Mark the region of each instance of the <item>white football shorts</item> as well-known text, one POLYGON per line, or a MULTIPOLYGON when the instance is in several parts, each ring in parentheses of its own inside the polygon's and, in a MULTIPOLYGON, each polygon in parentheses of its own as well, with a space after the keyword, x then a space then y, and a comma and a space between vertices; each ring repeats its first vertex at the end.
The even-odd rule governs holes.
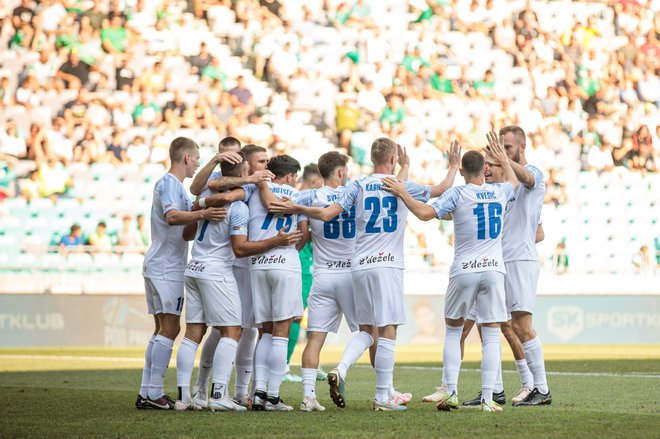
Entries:
POLYGON ((184 304, 184 284, 183 280, 179 281, 174 281, 148 278, 144 277, 148 313, 152 315, 163 314, 181 315, 184 304))
POLYGON ((381 267, 352 272, 355 308, 357 323, 361 325, 371 325, 379 328, 390 325, 401 325, 406 322, 403 295, 403 269, 381 267))
POLYGON ((507 274, 505 280, 506 303, 508 312, 522 312, 533 313, 535 307, 535 303, 538 281, 540 273, 540 265, 538 261, 513 261, 504 263, 507 274))
POLYGON ((242 322, 241 313, 241 304, 237 284, 232 274, 211 280, 198 278, 190 276, 185 276, 185 285, 187 293, 186 312, 186 323, 203 323, 211 327, 240 326, 242 322))
POLYGON ((504 274, 496 271, 486 271, 482 272, 461 274, 450 278, 445 299, 445 317, 451 319, 466 318, 471 307, 476 304, 476 320, 477 324, 501 322, 507 322, 507 317, 504 288, 504 274))
POLYGON ((302 317, 303 313, 302 294, 302 281, 300 272, 285 270, 251 270, 250 274, 255 322, 259 324, 266 322, 275 322, 302 317))
POLYGON ((343 315, 346 319, 349 329, 353 332, 358 329, 355 313, 355 306, 351 271, 332 273, 321 273, 314 275, 308 302, 308 331, 337 333, 343 315))

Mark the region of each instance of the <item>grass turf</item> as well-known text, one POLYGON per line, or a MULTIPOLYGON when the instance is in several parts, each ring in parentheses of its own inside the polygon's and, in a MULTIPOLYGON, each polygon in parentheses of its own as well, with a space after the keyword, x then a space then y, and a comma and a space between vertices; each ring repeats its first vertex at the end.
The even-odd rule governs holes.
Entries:
MULTIPOLYGON (((462 409, 449 413, 436 411, 434 405, 421 403, 421 396, 432 392, 440 377, 440 364, 434 363, 401 363, 395 370, 395 385, 415 395, 409 409, 406 413, 375 413, 371 409, 376 374, 366 365, 358 365, 348 373, 348 407, 341 411, 328 399, 326 382, 317 382, 318 399, 327 407, 326 413, 302 413, 298 410, 302 389, 300 383, 283 383, 282 397, 296 409, 291 413, 233 413, 137 411, 133 405, 141 376, 139 350, 61 349, 0 350, 0 390, 5 397, 6 405, 0 424, 0 437, 278 437, 336 438, 341 437, 507 437, 591 437, 595 436, 642 437, 660 437, 660 362, 657 358, 657 347, 639 348, 631 359, 605 360, 587 358, 584 348, 579 360, 548 360, 549 380, 554 399, 552 406, 528 408, 512 408, 508 403, 501 415, 482 413, 474 409, 462 409)), ((465 361, 459 384, 460 400, 469 399, 480 389, 479 362, 465 361)), ((504 379, 509 400, 517 389, 518 379, 512 361, 504 361, 504 379)), ((176 394, 175 371, 172 366, 167 373, 166 388, 172 396, 176 394)), ((602 349, 595 349, 593 357, 600 358, 602 349)))

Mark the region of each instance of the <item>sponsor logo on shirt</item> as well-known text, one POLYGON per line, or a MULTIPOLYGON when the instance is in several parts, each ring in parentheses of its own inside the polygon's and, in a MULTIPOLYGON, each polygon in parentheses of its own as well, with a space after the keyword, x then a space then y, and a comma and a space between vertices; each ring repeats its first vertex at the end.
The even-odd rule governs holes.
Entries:
POLYGON ((206 267, 203 263, 199 261, 192 260, 187 264, 187 269, 193 272, 201 273, 204 272, 204 271, 206 267))
POLYGON ((351 266, 351 260, 346 260, 348 261, 338 261, 326 262, 326 265, 328 269, 337 269, 350 268, 351 266))
POLYGON ((472 269, 492 267, 499 267, 499 261, 495 259, 491 258, 481 258, 483 259, 478 259, 467 261, 462 262, 462 269, 468 269, 468 268, 472 269))
POLYGON ((262 255, 258 256, 251 257, 251 264, 256 265, 260 264, 262 265, 281 264, 285 264, 287 260, 283 255, 273 255, 269 256, 262 255))
POLYGON ((358 264, 361 265, 366 265, 379 263, 384 262, 394 262, 396 257, 391 253, 379 252, 379 253, 367 256, 359 259, 358 264))

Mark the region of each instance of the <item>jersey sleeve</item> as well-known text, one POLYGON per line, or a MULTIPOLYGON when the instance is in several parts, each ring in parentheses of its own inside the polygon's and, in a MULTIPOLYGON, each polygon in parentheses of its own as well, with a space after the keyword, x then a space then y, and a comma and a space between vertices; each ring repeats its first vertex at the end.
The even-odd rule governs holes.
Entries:
POLYGON ((515 190, 512 184, 508 182, 505 182, 500 184, 505 194, 507 201, 508 201, 514 198, 515 194, 515 190))
POLYGON ((247 184, 240 187, 245 191, 245 197, 244 201, 246 202, 249 200, 253 193, 258 192, 257 185, 253 184, 247 184))
POLYGON ((544 177, 543 172, 539 169, 531 165, 529 165, 525 166, 525 170, 526 169, 533 174, 534 178, 534 188, 537 188, 540 184, 544 182, 544 177))
POLYGON ((344 211, 349 211, 350 209, 355 203, 356 198, 359 192, 359 182, 355 181, 349 186, 348 186, 341 196, 336 202, 336 203, 340 205, 344 211))
POLYGON ((460 195, 460 191, 458 187, 454 187, 446 191, 431 204, 431 208, 432 206, 436 212, 437 218, 440 219, 447 214, 452 212, 456 209, 460 195))
POLYGON ((176 210, 179 211, 188 211, 187 206, 184 205, 183 201, 186 197, 186 195, 181 193, 181 185, 173 178, 165 178, 162 182, 159 192, 160 203, 163 208, 163 215, 166 215, 170 211, 176 210))
POLYGON ((230 236, 241 235, 247 235, 248 233, 249 210, 246 204, 242 202, 234 202, 231 206, 229 217, 229 222, 230 236))
POLYGON ((422 185, 411 181, 406 181, 404 184, 407 192, 414 198, 419 201, 426 203, 429 200, 431 192, 431 186, 422 185))

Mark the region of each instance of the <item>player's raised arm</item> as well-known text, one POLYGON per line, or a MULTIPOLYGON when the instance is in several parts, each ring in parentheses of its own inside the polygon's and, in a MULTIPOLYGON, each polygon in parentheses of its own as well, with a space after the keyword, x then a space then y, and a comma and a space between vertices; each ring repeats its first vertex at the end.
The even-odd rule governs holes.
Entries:
POLYGON ((545 235, 544 230, 542 224, 538 224, 538 225, 535 236, 535 243, 537 243, 542 241, 545 239, 545 235))
POLYGON ((224 161, 234 164, 240 163, 243 159, 237 152, 231 151, 218 153, 203 167, 199 170, 190 186, 190 192, 194 195, 198 195, 203 191, 207 184, 207 182, 213 171, 217 165, 224 161))
POLYGON ((406 148, 401 146, 400 144, 397 144, 398 154, 398 162, 400 169, 397 176, 400 181, 406 181, 409 176, 410 163, 410 159, 408 154, 406 148))
POLYGON ((432 186, 431 195, 429 195, 433 198, 440 196, 453 185, 456 175, 458 171, 461 157, 461 146, 458 140, 453 140, 451 144, 448 157, 449 161, 449 168, 445 179, 437 185, 432 186))
POLYGON ((396 179, 388 177, 381 180, 384 186, 383 190, 390 192, 400 198, 412 213, 421 220, 426 221, 436 217, 436 212, 432 207, 422 202, 415 199, 406 189, 405 185, 396 179))
MULTIPOLYGON (((494 159, 499 162, 504 173, 505 181, 511 183, 515 189, 519 183, 518 179, 512 168, 511 163, 507 156, 505 151, 500 142, 498 136, 494 131, 487 134, 488 146, 487 150, 494 159)), ((533 174, 531 174, 533 180, 533 174)))
POLYGON ((227 215, 227 209, 219 207, 209 207, 211 208, 193 211, 187 211, 171 210, 166 213, 165 216, 167 223, 171 226, 192 224, 197 222, 197 221, 205 219, 209 221, 216 222, 224 220, 227 215))
POLYGON ((269 181, 275 178, 274 174, 267 170, 261 170, 255 172, 251 175, 244 177, 229 177, 222 176, 209 182, 208 186, 210 190, 220 192, 234 189, 247 184, 256 184, 262 181, 269 181))
POLYGON ((287 213, 303 215, 309 218, 317 219, 321 221, 329 221, 344 211, 344 209, 341 205, 334 203, 325 208, 319 207, 309 207, 296 204, 294 201, 287 197, 283 197, 272 203, 269 208, 269 212, 280 214, 287 214, 287 213))
POLYGON ((184 228, 182 234, 182 238, 186 241, 192 241, 194 238, 196 234, 197 230, 197 222, 189 224, 187 224, 184 228))
POLYGON ((221 207, 231 203, 234 201, 243 201, 247 198, 247 194, 243 188, 238 188, 227 192, 217 193, 207 197, 198 198, 193 205, 194 208, 221 207))
POLYGON ((232 248, 236 256, 240 258, 266 252, 276 247, 286 247, 292 245, 297 245, 302 239, 302 234, 301 230, 296 230, 292 232, 287 232, 288 228, 286 227, 280 230, 279 230, 277 235, 268 239, 259 241, 249 241, 247 235, 231 235, 231 242, 232 248))

